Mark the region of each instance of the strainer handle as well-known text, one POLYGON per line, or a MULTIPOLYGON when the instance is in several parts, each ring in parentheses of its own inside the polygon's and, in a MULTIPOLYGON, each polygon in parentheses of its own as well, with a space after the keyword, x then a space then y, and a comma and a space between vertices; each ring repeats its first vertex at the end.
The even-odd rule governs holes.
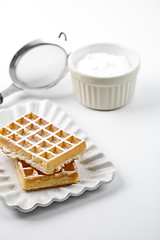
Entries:
POLYGON ((9 87, 0 93, 0 104, 4 103, 3 102, 3 99, 8 96, 18 91, 22 90, 22 89, 13 84, 12 83, 9 87))

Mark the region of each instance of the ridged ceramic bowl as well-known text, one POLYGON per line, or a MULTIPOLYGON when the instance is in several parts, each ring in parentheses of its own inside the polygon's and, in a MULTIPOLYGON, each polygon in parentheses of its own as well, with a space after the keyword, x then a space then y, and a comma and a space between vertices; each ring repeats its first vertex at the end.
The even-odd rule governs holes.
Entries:
POLYGON ((119 108, 129 103, 132 98, 134 93, 137 76, 139 70, 140 64, 140 59, 137 53, 133 50, 127 47, 121 45, 106 43, 101 43, 99 44, 95 44, 86 46, 79 49, 73 52, 70 56, 68 61, 69 71, 70 69, 76 99, 82 104, 90 108, 102 110, 110 110, 119 108), (96 77, 85 74, 79 71, 76 67, 77 62, 81 59, 85 57, 89 53, 105 53, 105 52, 109 54, 118 55, 124 56, 128 58, 129 62, 131 63, 131 67, 129 71, 123 75, 119 75, 112 77, 96 77))

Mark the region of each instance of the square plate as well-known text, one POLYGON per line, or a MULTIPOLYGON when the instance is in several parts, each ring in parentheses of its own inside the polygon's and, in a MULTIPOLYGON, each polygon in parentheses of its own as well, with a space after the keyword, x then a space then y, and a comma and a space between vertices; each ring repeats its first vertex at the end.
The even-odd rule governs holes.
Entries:
POLYGON ((29 103, 21 105, 17 105, 13 107, 6 109, 0 109, 0 127, 8 124, 12 121, 19 118, 19 117, 32 111, 43 117, 47 120, 52 122, 56 125, 63 129, 76 135, 80 138, 86 140, 87 148, 85 152, 76 163, 78 168, 79 176, 80 181, 76 184, 64 187, 52 188, 44 189, 28 192, 25 191, 21 188, 13 160, 9 158, 0 152, 0 195, 8 206, 16 208, 23 212, 29 212, 33 210, 38 206, 46 207, 55 201, 62 201, 66 200, 70 196, 76 196, 80 195, 87 190, 93 190, 99 187, 103 183, 108 183, 112 181, 114 177, 115 172, 115 168, 111 162, 107 160, 103 153, 99 150, 97 146, 90 141, 90 140, 80 129, 72 120, 60 107, 48 100, 41 101, 33 101, 29 103))

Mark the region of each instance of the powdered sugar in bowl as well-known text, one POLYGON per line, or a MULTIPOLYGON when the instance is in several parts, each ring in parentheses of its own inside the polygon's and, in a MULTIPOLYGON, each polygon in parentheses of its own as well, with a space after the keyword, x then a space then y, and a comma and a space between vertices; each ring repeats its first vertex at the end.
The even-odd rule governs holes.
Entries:
POLYGON ((140 65, 140 59, 137 53, 131 49, 121 45, 105 43, 95 44, 83 47, 77 50, 70 55, 68 63, 72 78, 75 95, 77 100, 82 104, 90 108, 102 110, 107 110, 116 109, 121 107, 129 103, 132 98, 134 93, 136 80, 140 65))

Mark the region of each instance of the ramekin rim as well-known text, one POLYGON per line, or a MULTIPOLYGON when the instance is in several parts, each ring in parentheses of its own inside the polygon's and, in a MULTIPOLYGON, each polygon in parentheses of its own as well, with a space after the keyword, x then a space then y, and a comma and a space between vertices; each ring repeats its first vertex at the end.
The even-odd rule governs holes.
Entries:
POLYGON ((68 66, 70 70, 82 76, 90 79, 99 80, 101 79, 102 80, 115 79, 120 78, 124 76, 124 77, 129 74, 130 74, 136 70, 140 68, 141 62, 140 56, 137 52, 137 51, 125 44, 121 44, 109 42, 100 42, 98 43, 94 43, 86 45, 83 46, 79 48, 70 54, 68 60, 68 66), (80 71, 76 68, 72 62, 72 59, 73 55, 77 53, 77 52, 89 47, 93 46, 97 46, 95 45, 115 45, 115 46, 123 48, 129 51, 134 53, 138 60, 138 62, 132 69, 127 72, 123 74, 116 75, 108 77, 100 77, 87 74, 84 73, 80 71))

